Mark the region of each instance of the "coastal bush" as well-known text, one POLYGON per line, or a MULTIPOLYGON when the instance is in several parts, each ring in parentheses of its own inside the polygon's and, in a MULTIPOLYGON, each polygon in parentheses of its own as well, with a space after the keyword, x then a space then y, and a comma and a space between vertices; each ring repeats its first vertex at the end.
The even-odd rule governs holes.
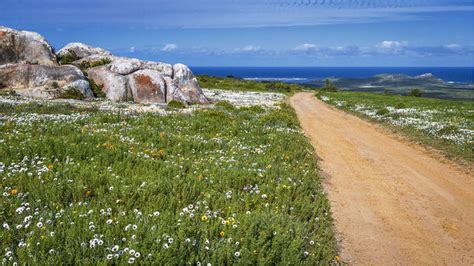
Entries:
POLYGON ((186 105, 183 103, 179 101, 175 100, 171 100, 171 101, 167 103, 167 106, 170 108, 181 109, 186 108, 186 105))
POLYGON ((234 110, 235 108, 230 102, 226 101, 220 101, 215 104, 216 107, 220 107, 227 110, 234 110))
POLYGON ((204 110, 188 115, 126 114, 94 112, 64 108, 64 114, 44 106, 27 106, 28 113, 18 105, 0 110, 0 188, 3 194, 0 206, 0 247, 3 256, 9 263, 74 264, 79 261, 85 264, 198 264, 253 264, 330 265, 336 263, 336 247, 329 204, 322 189, 311 144, 301 132, 293 110, 285 104, 277 109, 252 107, 229 110, 204 110))
POLYGON ((70 89, 65 89, 64 91, 59 93, 56 97, 56 98, 61 99, 69 99, 84 100, 85 98, 83 94, 79 91, 75 89, 69 88, 70 89))
POLYGON ((110 64, 112 62, 110 59, 106 58, 95 61, 85 61, 80 63, 78 67, 84 72, 86 72, 88 69, 93 68, 99 66, 110 64))
POLYGON ((66 55, 59 58, 59 64, 62 65, 70 64, 75 61, 79 59, 75 53, 76 52, 71 51, 70 52, 66 54, 66 55))
POLYGON ((105 98, 106 96, 106 95, 103 91, 103 86, 100 86, 95 83, 92 79, 89 78, 87 79, 90 85, 90 87, 93 93, 96 98, 105 98))
POLYGON ((331 92, 336 92, 337 90, 337 88, 331 80, 327 79, 325 81, 325 86, 321 88, 321 90, 331 92))
POLYGON ((417 97, 421 97, 422 95, 422 91, 419 89, 414 89, 410 91, 410 96, 417 97))
POLYGON ((376 113, 378 115, 383 116, 389 114, 390 112, 387 108, 383 107, 379 109, 378 109, 376 113))
POLYGON ((7 89, 3 89, 5 90, 0 90, 0 96, 16 96, 17 94, 15 90, 7 89))

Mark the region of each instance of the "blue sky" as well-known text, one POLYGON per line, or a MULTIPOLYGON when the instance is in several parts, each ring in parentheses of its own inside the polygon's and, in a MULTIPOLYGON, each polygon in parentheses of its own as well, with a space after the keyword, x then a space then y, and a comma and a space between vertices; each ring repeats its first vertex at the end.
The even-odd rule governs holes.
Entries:
POLYGON ((42 34, 58 49, 69 42, 77 41, 105 48, 116 54, 172 63, 180 62, 193 66, 474 66, 474 0, 241 0, 55 0, 0 0, 0 25, 18 29, 36 31, 42 34))

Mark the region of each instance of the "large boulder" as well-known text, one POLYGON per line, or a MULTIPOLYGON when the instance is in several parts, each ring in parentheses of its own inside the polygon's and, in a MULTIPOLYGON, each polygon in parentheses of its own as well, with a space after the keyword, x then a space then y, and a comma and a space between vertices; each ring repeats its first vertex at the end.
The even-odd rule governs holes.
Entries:
POLYGON ((175 64, 173 67, 174 76, 173 77, 173 84, 169 90, 168 95, 168 100, 175 100, 188 103, 193 103, 208 104, 209 102, 207 98, 204 95, 201 89, 197 80, 193 75, 190 69, 186 66, 182 64, 175 64))
POLYGON ((110 70, 115 73, 122 75, 127 75, 142 69, 143 61, 134 58, 114 57, 111 64, 110 65, 110 70))
POLYGON ((140 70, 133 73, 128 76, 129 80, 129 84, 133 98, 134 102, 147 103, 166 103, 166 96, 167 90, 166 83, 163 76, 161 72, 154 70, 147 69, 143 70, 140 70))
POLYGON ((94 96, 88 82, 81 71, 72 65, 62 66, 29 65, 27 64, 7 64, 5 65, 0 65, 0 90, 12 90, 21 95, 44 98, 54 98, 59 96, 68 90, 74 90, 82 94, 84 98, 93 98, 94 96))
POLYGON ((64 64, 67 63, 72 63, 79 64, 85 61, 98 61, 107 58, 109 59, 113 56, 110 52, 104 49, 90 46, 79 42, 73 42, 75 43, 70 43, 57 52, 58 57, 60 62, 64 64))
POLYGON ((57 65, 56 57, 51 46, 44 37, 35 32, 23 31, 16 31, 16 30, 0 26, 0 65, 7 64, 23 63, 24 64, 36 64, 54 66, 52 65, 57 65))
POLYGON ((130 90, 128 84, 128 78, 122 75, 115 73, 110 70, 110 66, 106 65, 89 69, 87 73, 89 78, 94 81, 97 85, 101 87, 103 92, 106 94, 107 99, 117 102, 123 101, 127 101, 132 99, 130 90))

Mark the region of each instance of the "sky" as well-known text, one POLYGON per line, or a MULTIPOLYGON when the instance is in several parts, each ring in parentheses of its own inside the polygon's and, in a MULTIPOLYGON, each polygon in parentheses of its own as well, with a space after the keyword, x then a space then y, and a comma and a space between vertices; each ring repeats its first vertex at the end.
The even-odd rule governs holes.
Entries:
POLYGON ((118 55, 171 63, 182 63, 192 66, 474 66, 474 0, 132 0, 0 0, 0 25, 12 28, 39 32, 58 50, 69 42, 81 42, 106 49, 118 55))

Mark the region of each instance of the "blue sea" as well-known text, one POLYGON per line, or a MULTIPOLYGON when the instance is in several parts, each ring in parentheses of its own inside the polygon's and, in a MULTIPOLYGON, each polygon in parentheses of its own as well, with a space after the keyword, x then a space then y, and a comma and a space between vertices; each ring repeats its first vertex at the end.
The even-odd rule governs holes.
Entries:
POLYGON ((430 73, 448 82, 474 83, 474 67, 190 67, 195 74, 205 74, 213 76, 225 77, 230 75, 236 77, 243 78, 249 80, 259 80, 278 81, 296 83, 301 83, 333 77, 358 78, 368 78, 378 74, 404 74, 413 76, 430 73))

